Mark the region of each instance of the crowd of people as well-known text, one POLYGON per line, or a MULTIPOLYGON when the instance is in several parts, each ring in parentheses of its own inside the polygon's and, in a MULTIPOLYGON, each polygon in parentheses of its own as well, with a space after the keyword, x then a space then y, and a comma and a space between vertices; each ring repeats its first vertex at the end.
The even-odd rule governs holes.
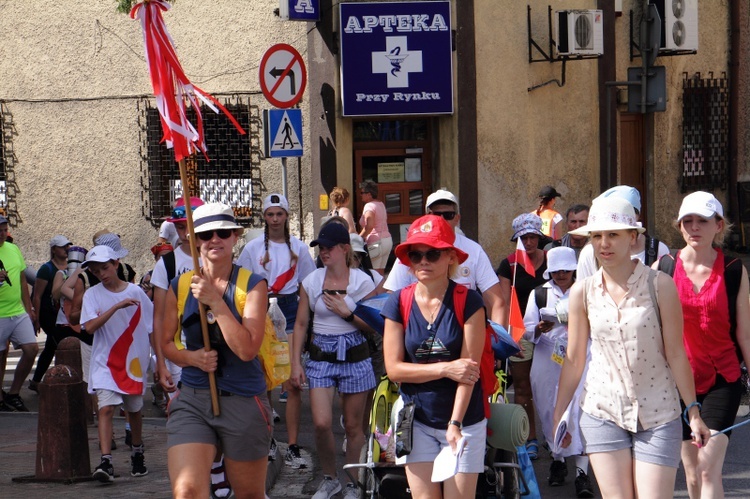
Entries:
POLYGON ((338 186, 330 193, 331 209, 311 245, 318 252, 316 263, 308 246, 289 232, 290 205, 284 195, 272 193, 263 200, 264 235, 248 241, 237 258, 234 249, 244 232, 228 205, 178 198, 152 249, 156 266, 135 285, 135 270, 122 261, 128 254, 118 235, 105 229, 94 234, 89 252, 60 234, 49 239, 50 257, 29 285, 21 252, 8 238, 8 220, 0 215, 0 344, 3 371, 9 345, 22 351, 8 392, 3 391, 0 410, 27 411, 19 394, 39 352, 35 335, 41 327, 47 339, 28 387, 36 392, 61 340, 72 336, 81 339, 83 375, 97 410, 101 457, 92 478, 113 482, 113 416, 120 406, 126 414, 126 442, 131 450, 131 476, 146 476, 141 413, 151 371, 154 397, 168 412, 168 468, 174 496, 264 497, 266 462, 277 455, 272 426, 280 420, 265 379, 261 353, 269 298, 274 298, 285 318, 292 375, 280 388, 289 440, 284 462, 295 469, 310 467, 299 446, 302 395, 309 394, 315 443, 322 476, 313 499, 360 497, 356 482, 339 482, 333 429, 333 405, 340 400, 345 438, 345 463, 359 462, 374 387, 383 374, 399 384, 404 404, 413 404, 412 447, 404 465, 413 498, 471 497, 483 469, 487 421, 479 381, 486 320, 507 326, 514 305, 522 311, 525 330, 518 354, 508 360, 515 402, 527 412, 531 428, 525 450, 533 461, 546 448, 553 458, 547 479, 550 486, 564 486, 568 473, 567 459, 575 462, 574 496, 594 497, 590 465, 603 497, 672 497, 679 462, 685 469, 690 497, 722 497, 722 464, 743 390, 741 363, 750 360, 750 288, 745 266, 724 254, 721 246, 730 227, 720 202, 707 191, 685 196, 674 224, 686 243, 678 252, 646 233, 640 221, 641 193, 629 186, 614 186, 587 204, 571 204, 564 215, 555 209, 561 195, 552 185, 540 189, 538 207, 512 219, 512 240, 518 247, 493 269, 485 249, 461 233, 459 199, 443 188, 426 197, 425 214, 412 223, 403 242, 394 247, 376 182, 359 184, 363 213, 356 224, 347 190, 338 186), (381 311, 386 324, 382 335, 356 313, 358 302, 384 292, 391 293, 381 311), (460 449, 456 474, 442 483, 430 481, 436 457, 445 448, 460 449), (188 238, 186 201, 192 212, 195 240, 188 238), (555 433, 563 421, 568 432, 560 441, 555 433), (385 276, 392 251, 396 260, 385 276))

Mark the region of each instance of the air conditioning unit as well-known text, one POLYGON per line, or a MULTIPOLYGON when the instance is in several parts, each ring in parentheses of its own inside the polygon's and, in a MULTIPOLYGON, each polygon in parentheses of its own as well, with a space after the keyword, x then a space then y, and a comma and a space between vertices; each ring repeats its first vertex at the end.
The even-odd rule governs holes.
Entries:
POLYGON ((650 3, 655 4, 662 21, 662 29, 660 51, 698 51, 698 0, 650 0, 650 3))
POLYGON ((556 50, 558 55, 603 55, 603 18, 601 10, 563 10, 555 12, 556 20, 555 24, 556 50))

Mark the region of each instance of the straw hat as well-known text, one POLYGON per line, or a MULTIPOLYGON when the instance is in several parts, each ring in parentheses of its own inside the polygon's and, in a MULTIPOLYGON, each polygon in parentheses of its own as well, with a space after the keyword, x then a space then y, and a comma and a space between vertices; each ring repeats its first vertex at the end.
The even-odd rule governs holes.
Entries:
POLYGON ((197 207, 193 213, 194 231, 197 233, 223 229, 242 229, 242 226, 238 225, 235 218, 233 209, 229 206, 222 203, 210 203, 197 207))

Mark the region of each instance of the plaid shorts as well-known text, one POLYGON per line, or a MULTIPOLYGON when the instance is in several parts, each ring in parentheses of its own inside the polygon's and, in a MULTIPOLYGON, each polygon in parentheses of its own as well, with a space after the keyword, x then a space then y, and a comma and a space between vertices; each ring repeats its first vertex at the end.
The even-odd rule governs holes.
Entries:
MULTIPOLYGON (((360 393, 373 389, 376 385, 371 359, 367 359, 357 362, 333 362, 308 360, 305 367, 305 371, 309 384, 310 389, 319 388, 337 387, 340 393, 360 393)), ((315 334, 312 342, 324 352, 335 352, 340 348, 347 349, 365 342, 365 337, 358 331, 339 335, 325 335, 315 334)))

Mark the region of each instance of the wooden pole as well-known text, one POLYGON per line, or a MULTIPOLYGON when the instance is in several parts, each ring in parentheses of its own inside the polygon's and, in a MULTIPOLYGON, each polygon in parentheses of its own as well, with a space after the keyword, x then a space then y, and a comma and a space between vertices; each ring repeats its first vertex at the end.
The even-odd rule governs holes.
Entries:
MULTIPOLYGON (((188 184, 188 178, 187 167, 185 159, 181 159, 178 163, 183 194, 190 247, 195 272, 197 275, 200 271, 198 255, 198 250, 195 244, 196 240, 194 228, 190 195, 188 184)), ((214 416, 220 416, 220 411, 219 402, 215 374, 213 371, 208 373, 212 406, 214 416)), ((208 327, 206 310, 204 305, 199 302, 199 311, 201 327, 205 351, 210 351, 210 342, 208 334, 208 327)))

